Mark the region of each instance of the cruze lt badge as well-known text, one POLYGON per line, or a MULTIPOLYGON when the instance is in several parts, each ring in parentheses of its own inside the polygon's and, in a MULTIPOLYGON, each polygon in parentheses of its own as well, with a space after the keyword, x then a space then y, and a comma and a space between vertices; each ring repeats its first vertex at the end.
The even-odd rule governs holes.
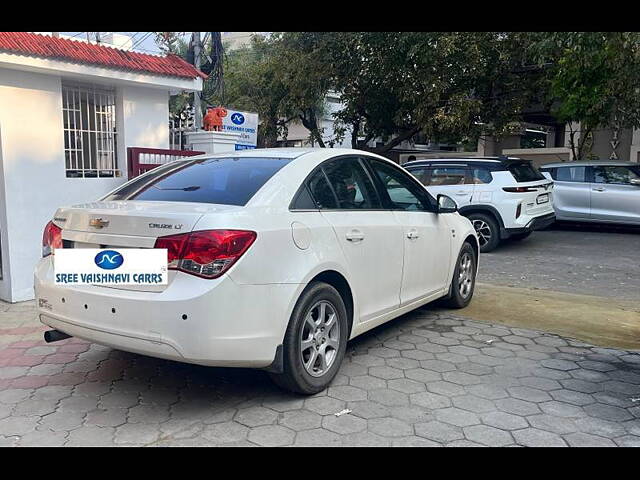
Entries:
POLYGON ((149 223, 149 228, 166 229, 174 229, 178 230, 182 229, 183 225, 184 224, 165 224, 153 223, 149 223))

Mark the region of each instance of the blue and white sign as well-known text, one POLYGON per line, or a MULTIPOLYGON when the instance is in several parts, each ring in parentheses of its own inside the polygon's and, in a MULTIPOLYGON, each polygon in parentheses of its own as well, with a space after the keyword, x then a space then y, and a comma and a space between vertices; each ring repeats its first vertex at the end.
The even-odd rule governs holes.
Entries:
POLYGON ((227 116, 223 118, 223 131, 238 133, 241 135, 239 140, 235 147, 236 150, 251 149, 257 147, 258 114, 254 113, 243 112, 227 109, 227 116))
POLYGON ((94 261, 99 268, 107 270, 111 270, 119 268, 124 263, 124 258, 122 254, 116 251, 112 250, 104 250, 95 255, 94 261))
POLYGON ((96 249, 90 248, 64 249, 56 249, 54 257, 55 284, 74 285, 167 285, 167 249, 96 249))

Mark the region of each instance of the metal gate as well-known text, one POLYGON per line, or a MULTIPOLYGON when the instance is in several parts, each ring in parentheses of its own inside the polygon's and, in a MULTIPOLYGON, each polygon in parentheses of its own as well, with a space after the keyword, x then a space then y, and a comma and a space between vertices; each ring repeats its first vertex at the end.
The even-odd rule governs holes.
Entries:
POLYGON ((159 166, 176 160, 180 158, 202 154, 206 153, 202 151, 184 150, 161 149, 138 147, 127 147, 127 154, 128 176, 129 180, 143 173, 159 166))

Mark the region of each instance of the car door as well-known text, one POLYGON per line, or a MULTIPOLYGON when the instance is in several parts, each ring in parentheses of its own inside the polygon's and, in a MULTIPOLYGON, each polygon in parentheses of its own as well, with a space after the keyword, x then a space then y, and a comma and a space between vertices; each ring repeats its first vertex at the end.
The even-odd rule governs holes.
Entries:
POLYGON ((401 304, 406 305, 421 300, 441 291, 448 283, 452 233, 444 215, 435 214, 435 200, 427 194, 424 188, 399 168, 377 159, 367 158, 368 165, 382 195, 382 200, 392 211, 398 223, 402 228, 404 245, 404 255, 402 273, 402 285, 400 293, 401 304))
POLYGON ((640 168, 634 169, 627 166, 593 166, 592 171, 592 177, 590 201, 591 205, 591 218, 595 220, 640 224, 640 186, 631 182, 640 182, 640 168))
POLYGON ((332 226, 349 268, 351 285, 357 298, 359 309, 359 322, 365 322, 398 308, 400 301, 400 290, 402 278, 403 245, 402 230, 391 211, 384 210, 369 174, 358 157, 351 156, 337 158, 324 162, 310 180, 309 185, 311 193, 319 205, 321 213, 332 226))
POLYGON ((468 167, 463 165, 439 165, 435 164, 430 167, 423 183, 427 188, 428 192, 435 197, 439 194, 444 194, 449 196, 455 200, 459 208, 470 204, 473 198, 475 186, 472 181, 468 167))
POLYGON ((586 166, 563 166, 556 168, 553 177, 554 181, 553 202, 554 208, 559 219, 576 220, 589 218, 591 207, 591 186, 586 177, 586 166))

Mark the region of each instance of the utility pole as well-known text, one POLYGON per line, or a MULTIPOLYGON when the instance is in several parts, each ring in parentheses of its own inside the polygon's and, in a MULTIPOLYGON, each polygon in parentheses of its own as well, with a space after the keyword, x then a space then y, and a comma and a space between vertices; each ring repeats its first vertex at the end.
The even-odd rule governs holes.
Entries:
MULTIPOLYGON (((203 119, 202 116, 201 99, 200 92, 194 92, 194 122, 196 130, 202 128, 202 123, 203 119)), ((200 69, 201 63, 201 57, 202 47, 201 43, 200 32, 193 32, 193 36, 192 36, 194 48, 194 64, 195 68, 200 69)))

